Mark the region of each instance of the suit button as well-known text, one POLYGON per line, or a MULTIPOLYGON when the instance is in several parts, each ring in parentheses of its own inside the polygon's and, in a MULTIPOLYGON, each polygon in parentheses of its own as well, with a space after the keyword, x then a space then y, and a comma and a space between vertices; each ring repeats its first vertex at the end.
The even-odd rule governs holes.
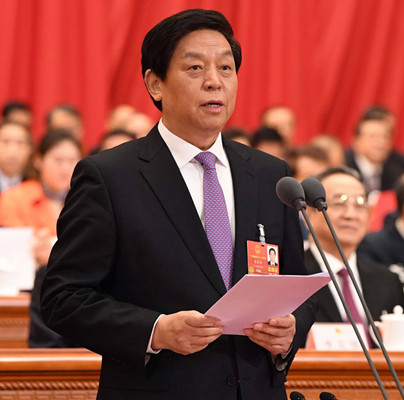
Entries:
POLYGON ((233 376, 229 376, 227 379, 227 382, 228 386, 233 386, 238 384, 239 383, 239 379, 237 377, 233 376))

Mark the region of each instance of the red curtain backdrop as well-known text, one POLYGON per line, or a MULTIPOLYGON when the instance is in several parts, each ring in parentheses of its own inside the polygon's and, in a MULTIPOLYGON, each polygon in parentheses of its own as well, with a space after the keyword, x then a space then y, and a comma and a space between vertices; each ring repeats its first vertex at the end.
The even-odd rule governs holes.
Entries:
POLYGON ((72 103, 82 111, 85 121, 85 140, 88 147, 96 145, 103 131, 106 116, 111 107, 123 103, 129 103, 158 120, 159 112, 154 107, 144 87, 140 70, 140 48, 145 33, 160 20, 173 13, 188 8, 212 8, 223 12, 231 22, 243 49, 243 60, 239 75, 239 89, 237 106, 230 123, 244 128, 250 131, 258 127, 262 110, 269 105, 286 104, 296 112, 298 119, 297 144, 302 144, 315 135, 324 132, 336 134, 348 147, 359 115, 370 104, 379 103, 391 108, 398 118, 398 126, 395 138, 395 147, 404 152, 404 2, 400 0, 253 0, 152 0, 0 0, 0 106, 10 99, 26 100, 33 107, 35 114, 34 132, 37 139, 43 132, 45 114, 53 106, 62 102, 72 103))

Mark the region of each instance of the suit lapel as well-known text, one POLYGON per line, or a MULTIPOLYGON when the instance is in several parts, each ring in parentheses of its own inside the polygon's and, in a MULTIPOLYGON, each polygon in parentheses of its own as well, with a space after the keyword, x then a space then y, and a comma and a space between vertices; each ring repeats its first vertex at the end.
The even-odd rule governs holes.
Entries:
POLYGON ((236 230, 235 241, 235 251, 233 275, 233 284, 237 283, 247 272, 247 261, 246 240, 256 237, 257 229, 252 222, 257 220, 258 189, 254 180, 255 172, 254 168, 250 165, 249 161, 251 157, 250 153, 246 151, 244 153, 244 148, 230 141, 223 139, 224 147, 230 163, 232 175, 234 191, 235 213, 235 226, 236 230))
POLYGON ((189 192, 176 163, 169 150, 155 127, 143 142, 142 148, 139 154, 139 158, 145 161, 145 165, 141 172, 158 199, 178 233, 194 258, 204 272, 207 278, 221 295, 226 294, 226 289, 205 232, 189 192))

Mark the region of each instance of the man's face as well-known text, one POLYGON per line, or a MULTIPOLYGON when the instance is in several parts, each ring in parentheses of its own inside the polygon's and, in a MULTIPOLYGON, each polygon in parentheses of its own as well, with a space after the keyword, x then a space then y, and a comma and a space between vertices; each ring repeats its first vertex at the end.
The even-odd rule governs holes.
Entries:
POLYGON ((276 261, 276 255, 274 251, 272 250, 270 250, 269 253, 270 262, 273 263, 276 261))
POLYGON ((81 120, 76 116, 62 109, 58 109, 53 111, 50 125, 50 128, 55 129, 65 129, 69 131, 80 141, 82 140, 83 128, 81 120))
MULTIPOLYGON (((333 174, 323 179, 322 183, 326 191, 329 217, 344 251, 348 249, 355 251, 367 231, 367 227, 369 219, 369 210, 367 206, 364 187, 357 179, 345 174, 333 174)), ((313 209, 309 209, 308 212, 313 226, 325 250, 336 249, 330 232, 321 213, 313 209)))
POLYGON ((5 124, 0 130, 0 170, 6 175, 10 177, 10 178, 23 173, 31 153, 31 145, 29 140, 28 133, 23 127, 12 124, 5 124))
POLYGON ((381 164, 388 158, 392 145, 392 139, 391 132, 387 123, 383 121, 372 120, 362 122, 360 129, 360 132, 356 138, 354 144, 354 148, 355 152, 367 158, 371 162, 375 164, 381 164))
POLYGON ((263 118, 263 125, 275 128, 281 135, 284 139, 287 144, 290 144, 293 140, 295 128, 295 116, 292 111, 285 107, 276 107, 266 112, 263 118))
POLYGON ((233 54, 229 44, 223 35, 216 31, 210 30, 199 30, 190 33, 180 40, 174 52, 164 82, 159 78, 159 95, 162 101, 162 120, 169 130, 185 140, 194 143, 193 138, 201 138, 215 136, 221 131, 233 112, 235 105, 238 82, 233 54))

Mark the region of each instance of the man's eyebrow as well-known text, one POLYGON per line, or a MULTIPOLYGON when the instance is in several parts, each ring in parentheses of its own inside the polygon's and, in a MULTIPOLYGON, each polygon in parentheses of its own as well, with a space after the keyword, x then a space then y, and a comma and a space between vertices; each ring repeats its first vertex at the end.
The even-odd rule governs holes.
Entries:
MULTIPOLYGON (((183 58, 203 58, 204 54, 196 51, 189 51, 184 54, 183 58)), ((233 54, 231 50, 225 50, 220 53, 221 56, 233 56, 233 54)))

